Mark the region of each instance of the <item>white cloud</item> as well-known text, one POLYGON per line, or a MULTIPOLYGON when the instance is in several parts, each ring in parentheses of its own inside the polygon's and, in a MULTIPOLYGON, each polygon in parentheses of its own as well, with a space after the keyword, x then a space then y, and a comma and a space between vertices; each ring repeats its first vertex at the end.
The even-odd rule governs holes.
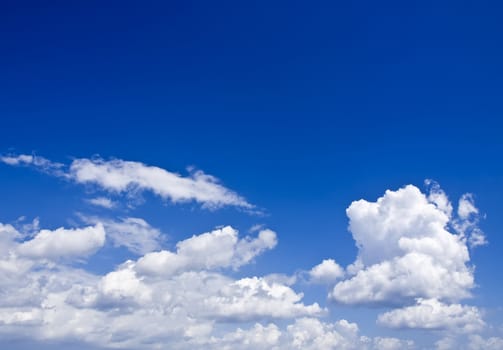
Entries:
POLYGON ((503 338, 497 337, 492 337, 484 338, 479 335, 471 335, 469 338, 469 342, 468 349, 473 350, 499 350, 503 349, 503 338))
POLYGON ((220 339, 213 339, 212 343, 216 348, 224 350, 239 349, 259 350, 262 349, 267 350, 274 349, 278 349, 282 333, 278 326, 272 323, 265 326, 257 322, 251 329, 243 329, 239 328, 235 331, 227 334, 220 339))
POLYGON ((350 221, 349 227, 358 248, 358 256, 354 264, 348 270, 355 275, 336 284, 330 295, 333 300, 349 304, 371 304, 375 303, 404 305, 413 302, 415 298, 432 298, 456 301, 470 296, 470 289, 474 287, 473 271, 469 264, 469 255, 464 236, 448 232, 450 206, 445 201, 445 195, 437 188, 434 196, 436 203, 432 202, 414 186, 409 185, 396 191, 386 191, 385 195, 374 202, 363 200, 353 202, 346 211, 350 221))
MULTIPOLYGON (((243 276, 232 271, 251 263, 256 257, 277 245, 277 233, 262 227, 255 227, 249 236, 243 237, 232 227, 226 226, 182 240, 171 250, 160 250, 161 233, 141 218, 110 219, 82 217, 85 222, 94 226, 72 229, 40 230, 38 220, 24 231, 16 226, 0 224, 0 336, 28 337, 40 342, 85 344, 89 347, 144 349, 172 348, 177 349, 332 349, 385 350, 414 348, 413 342, 395 338, 362 336, 356 324, 345 320, 325 322, 318 318, 327 314, 327 310, 295 289, 295 278, 279 274, 263 276, 243 276), (94 274, 68 265, 70 259, 88 256, 104 245, 105 239, 142 256, 129 260, 102 274, 94 274)), ((326 259, 309 271, 310 281, 335 285, 330 295, 333 300, 349 304, 395 304, 402 307, 379 315, 378 323, 393 328, 441 329, 445 332, 475 332, 484 326, 479 309, 455 303, 469 295, 474 284, 467 243, 475 235, 477 211, 453 219, 452 206, 439 187, 427 196, 411 185, 397 191, 389 191, 375 203, 356 201, 348 209, 350 228, 359 250, 357 259, 346 271, 332 259, 326 259)), ((501 339, 470 336, 469 349, 496 348, 501 345, 501 339)), ((100 186, 115 177, 113 168, 104 180, 98 174, 94 183, 100 186)), ((132 182, 119 191, 153 189, 132 182)), ((97 172, 103 172, 109 162, 97 160, 97 172)))
POLYGON ((281 318, 293 318, 306 315, 313 316, 318 316, 324 313, 317 303, 305 306, 301 301, 303 294, 294 292, 290 287, 277 283, 269 283, 265 279, 256 277, 239 279, 222 288, 218 294, 211 296, 206 299, 205 303, 211 316, 225 320, 229 319, 245 321, 266 317, 281 318))
POLYGON ((472 332, 481 330, 484 325, 480 312, 476 307, 457 304, 446 304, 434 299, 418 299, 416 305, 390 311, 378 316, 378 323, 385 326, 393 328, 434 329, 446 329, 464 332, 472 332))
POLYGON ((398 350, 413 349, 415 345, 413 341, 409 340, 404 340, 395 338, 387 337, 377 337, 373 339, 374 349, 377 350, 398 350))
POLYGON ((179 242, 176 246, 176 252, 172 252, 165 250, 150 253, 139 259, 136 268, 142 273, 153 275, 169 275, 187 270, 209 270, 228 267, 237 268, 249 262, 256 256, 266 250, 274 248, 277 243, 276 234, 272 231, 267 229, 261 230, 256 238, 246 237, 242 239, 238 239, 238 231, 229 226, 195 236, 179 242))
POLYGON ((105 239, 105 231, 103 225, 99 223, 94 226, 91 226, 79 229, 71 229, 59 228, 53 231, 49 230, 42 230, 36 234, 34 238, 19 245, 18 250, 19 254, 30 258, 53 259, 66 258, 85 257, 93 253, 104 245, 105 239))
POLYGON ((142 190, 148 190, 163 198, 168 199, 176 203, 194 200, 210 208, 216 208, 228 205, 237 206, 249 209, 253 207, 245 199, 220 184, 216 178, 201 171, 192 172, 188 178, 155 166, 149 166, 139 162, 127 161, 117 159, 108 161, 100 159, 76 159, 70 164, 69 175, 75 182, 84 184, 88 183, 97 185, 106 190, 119 193, 142 190))
MULTIPOLYGON (((216 177, 206 174, 202 171, 194 171, 185 177, 156 166, 151 166, 138 162, 116 159, 107 161, 99 158, 89 159, 75 159, 68 167, 63 164, 54 162, 39 156, 31 155, 0 156, 0 161, 8 165, 17 166, 23 165, 32 166, 46 173, 82 184, 93 184, 104 190, 111 192, 133 194, 143 191, 150 191, 164 199, 177 203, 195 201, 201 204, 206 208, 213 209, 225 206, 235 206, 250 210, 255 208, 241 196, 222 185, 216 177)), ((107 200, 99 199, 90 200, 92 204, 104 206, 110 205, 107 200)))
POLYGON ((228 333, 221 337, 213 337, 209 343, 199 343, 211 349, 260 349, 277 350, 281 349, 288 350, 294 349, 319 350, 380 350, 413 349, 415 344, 411 341, 392 338, 385 338, 377 337, 373 339, 359 334, 358 326, 345 320, 341 320, 331 323, 324 322, 312 317, 302 317, 282 328, 272 323, 265 325, 258 323, 247 329, 238 328, 236 331, 228 333))
POLYGON ((448 218, 452 218, 453 207, 446 194, 441 188, 439 184, 431 179, 426 179, 425 183, 429 188, 428 201, 436 205, 438 209, 446 214, 448 218))
POLYGON ((332 259, 325 259, 319 264, 313 267, 309 272, 310 277, 313 282, 317 283, 330 284, 335 283, 336 280, 344 276, 345 273, 343 268, 339 265, 332 259))
POLYGON ((111 272, 104 276, 101 280, 98 287, 99 290, 105 298, 114 301, 122 301, 129 300, 137 302, 140 304, 145 304, 151 301, 153 292, 151 288, 143 282, 137 275, 133 268, 133 264, 127 264, 127 266, 116 271, 111 272))
POLYGON ((110 209, 114 208, 116 205, 117 204, 108 198, 104 197, 96 197, 98 198, 93 198, 88 200, 88 204, 89 203, 93 205, 105 208, 110 209))
POLYGON ((503 338, 495 336, 486 336, 482 337, 481 335, 477 334, 462 335, 456 334, 449 334, 444 337, 436 342, 435 345, 437 350, 499 350, 503 349, 503 338))
POLYGON ((483 231, 478 227, 479 219, 479 211, 474 202, 473 195, 466 192, 460 199, 458 205, 458 217, 452 221, 452 226, 457 233, 465 238, 471 248, 484 245, 488 243, 483 231))
POLYGON ((302 318, 297 320, 294 324, 288 326, 287 329, 293 349, 311 349, 315 350, 322 349, 360 349, 362 345, 366 346, 367 339, 361 340, 358 334, 358 327, 356 324, 347 322, 346 320, 342 320, 334 324, 328 323, 324 323, 317 319, 313 318, 302 318))
POLYGON ((272 348, 268 345, 278 343, 279 348, 292 348, 285 341, 279 326, 272 322, 263 326, 259 323, 247 330, 240 325, 261 320, 294 319, 298 317, 317 317, 327 312, 316 303, 306 304, 302 303, 303 294, 296 292, 277 277, 246 277, 237 279, 209 270, 224 267, 233 267, 250 262, 253 257, 276 244, 276 235, 266 228, 259 232, 256 238, 237 239, 237 230, 226 227, 182 241, 178 246, 178 254, 201 254, 201 260, 194 265, 189 264, 172 274, 163 276, 144 274, 137 269, 138 262, 126 261, 115 270, 103 275, 97 275, 64 265, 68 261, 57 258, 87 255, 103 242, 104 229, 100 223, 93 226, 77 229, 42 230, 29 242, 20 242, 22 235, 9 225, 1 225, 0 286, 0 334, 28 336, 38 341, 85 343, 100 347, 154 349, 168 345, 172 348, 189 349, 201 347, 243 349, 272 348), (49 263, 41 263, 33 258, 55 259, 49 263), (100 242, 96 246, 88 242, 100 242), (230 256, 225 250, 231 248, 230 256), (226 245, 228 239, 232 244, 226 245))
POLYGON ((8 165, 15 166, 31 166, 35 167, 41 171, 47 173, 57 176, 63 177, 67 176, 63 170, 64 164, 51 161, 43 157, 35 155, 29 155, 23 154, 21 155, 16 155, 0 156, 0 161, 8 165))
POLYGON ((116 248, 122 246, 134 253, 140 255, 160 249, 160 243, 162 239, 161 231, 140 218, 128 217, 115 220, 111 220, 103 218, 93 217, 87 217, 81 215, 81 219, 88 224, 92 224, 101 223, 105 228, 108 238, 116 248))
POLYGON ((460 199, 458 205, 458 215, 461 219, 465 219, 469 218, 470 215, 474 214, 478 214, 478 210, 475 206, 472 194, 464 194, 460 199))
POLYGON ((19 155, 17 156, 4 156, 0 157, 0 161, 1 161, 9 165, 15 165, 32 164, 34 160, 34 156, 30 155, 19 155))

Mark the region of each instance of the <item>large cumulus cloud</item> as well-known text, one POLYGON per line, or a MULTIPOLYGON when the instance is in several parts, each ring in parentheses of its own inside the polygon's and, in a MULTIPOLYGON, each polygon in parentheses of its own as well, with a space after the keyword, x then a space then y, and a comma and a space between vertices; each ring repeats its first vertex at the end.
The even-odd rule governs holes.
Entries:
POLYGON ((375 202, 360 200, 352 203, 346 211, 350 221, 349 228, 358 247, 357 261, 353 266, 354 276, 336 284, 330 297, 339 302, 350 304, 375 303, 406 303, 418 298, 434 298, 450 300, 459 300, 470 296, 470 291, 474 286, 473 270, 469 265, 469 254, 465 237, 448 231, 449 214, 430 201, 417 187, 410 185, 395 191, 389 191, 375 202))

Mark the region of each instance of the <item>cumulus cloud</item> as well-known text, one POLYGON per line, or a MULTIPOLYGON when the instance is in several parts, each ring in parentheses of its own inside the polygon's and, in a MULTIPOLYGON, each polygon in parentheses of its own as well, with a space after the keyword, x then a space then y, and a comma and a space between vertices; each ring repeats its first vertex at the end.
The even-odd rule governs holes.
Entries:
POLYGON ((297 349, 359 349, 363 346, 366 346, 369 341, 367 338, 360 338, 358 332, 358 327, 356 324, 347 322, 346 320, 342 320, 336 323, 326 323, 314 318, 302 318, 286 328, 291 339, 292 348, 297 349))
MULTIPOLYGON (((345 320, 323 321, 329 311, 297 290, 295 278, 279 274, 263 276, 244 276, 235 272, 278 244, 276 232, 261 226, 254 227, 244 238, 232 226, 225 226, 181 240, 171 249, 162 249, 162 233, 143 219, 131 217, 111 219, 81 216, 86 226, 72 229, 40 230, 38 220, 22 229, 14 225, 0 224, 0 337, 31 338, 39 342, 84 344, 90 348, 156 349, 169 347, 175 349, 350 349, 367 350, 412 349, 413 341, 387 337, 369 337, 361 335, 357 324, 345 320), (107 240, 115 247, 123 246, 137 256, 101 273, 90 273, 71 264, 98 251, 107 240)), ((387 193, 375 202, 355 201, 348 207, 349 227, 358 248, 358 255, 354 263, 344 269, 332 259, 325 259, 308 272, 310 281, 331 285, 330 299, 340 303, 393 305, 398 308, 379 314, 378 323, 385 327, 451 331, 461 333, 480 331, 484 326, 480 311, 475 307, 459 304, 459 300, 470 296, 474 282, 468 247, 476 235, 479 212, 470 196, 463 197, 455 211, 447 196, 437 185, 430 183, 430 194, 424 194, 412 185, 387 193)), ((225 192, 215 179, 197 180, 194 173, 187 178, 138 162, 92 160, 76 160, 69 168, 43 165, 48 172, 57 171, 67 178, 80 183, 91 183, 112 192, 148 190, 175 202, 193 200, 207 206, 235 205, 248 208, 245 204, 220 196, 225 192), (178 196, 159 187, 158 180, 172 179, 185 194, 178 196), (210 187, 186 184, 205 180, 210 187), (212 199, 200 193, 212 193, 212 199), (208 190, 214 184, 218 191, 208 190)), ((501 345, 501 339, 469 336, 469 349, 496 348, 501 345)), ((36 165, 34 158, 20 156, 1 160, 10 165, 36 165)), ((447 339, 438 345, 449 346, 447 339)))
MULTIPOLYGON (((44 172, 73 181, 80 184, 91 184, 109 192, 134 194, 143 191, 149 191, 161 197, 174 203, 196 201, 204 207, 212 209, 227 206, 235 206, 250 210, 254 207, 241 196, 222 185, 216 177, 206 174, 202 171, 193 171, 185 177, 156 166, 151 166, 138 162, 115 159, 106 161, 100 158, 89 159, 85 158, 73 160, 69 166, 59 163, 52 162, 40 156, 28 155, 11 155, 0 157, 0 161, 11 166, 27 165, 32 166, 44 172)), ((93 204, 105 206, 111 204, 101 199, 95 199, 93 204)))
POLYGON ((19 245, 17 252, 21 255, 31 258, 50 259, 85 257, 93 253, 104 245, 105 239, 105 231, 103 225, 99 223, 94 226, 76 229, 71 229, 59 228, 53 231, 49 230, 42 230, 36 234, 34 238, 19 245))
POLYGON ((449 232, 451 208, 446 196, 439 188, 435 187, 433 194, 427 196, 414 186, 409 185, 396 191, 388 191, 375 202, 361 200, 353 202, 346 211, 350 221, 349 227, 358 248, 357 261, 347 270, 353 273, 351 277, 336 284, 330 295, 334 301, 349 304, 373 304, 402 305, 411 304, 417 298, 434 299, 456 301, 470 296, 470 289, 474 287, 473 270, 469 264, 470 259, 465 235, 449 232))
MULTIPOLYGON (((22 235, 12 225, 0 225, 0 334, 11 337, 28 335, 38 341, 86 343, 98 347, 153 349, 168 345, 172 348, 189 349, 205 346, 213 349, 230 348, 237 349, 268 348, 288 349, 293 347, 288 331, 271 322, 279 319, 292 320, 305 317, 319 317, 327 312, 317 304, 302 303, 303 295, 274 277, 245 277, 236 279, 222 273, 220 269, 225 267, 234 268, 250 262, 255 256, 276 245, 276 234, 264 228, 254 237, 237 238, 237 231, 228 226, 190 238, 179 243, 175 255, 186 256, 190 254, 201 257, 195 264, 190 262, 168 275, 147 274, 138 266, 144 257, 134 261, 129 260, 104 275, 94 274, 66 265, 67 261, 59 258, 87 255, 103 243, 104 228, 102 223, 87 227, 74 229, 42 230, 29 241, 22 241, 22 235), (37 259, 54 259, 49 265, 37 259), (244 328, 249 322, 256 322, 254 327, 244 328), (229 325, 237 325, 230 331, 229 325), (262 325, 261 320, 270 320, 262 325)), ((344 342, 340 334, 339 344, 344 342)))
POLYGON ((480 312, 476 307, 457 304, 445 304, 435 299, 418 299, 416 305, 390 311, 378 316, 378 322, 382 325, 393 328, 434 329, 446 329, 467 332, 472 332, 481 330, 484 325, 480 312))
POLYGON ((282 349, 343 350, 378 350, 401 349, 414 349, 414 342, 409 340, 402 340, 395 338, 387 338, 379 337, 371 338, 360 335, 358 325, 347 321, 343 319, 333 323, 323 322, 318 319, 310 317, 305 317, 296 320, 294 323, 286 327, 285 338, 282 349))
POLYGON ((261 230, 256 238, 246 237, 242 239, 238 239, 238 231, 229 226, 198 235, 192 237, 177 243, 175 252, 164 250, 147 254, 137 261, 137 270, 145 274, 158 275, 170 275, 181 271, 190 270, 208 270, 229 267, 236 268, 248 263, 256 256, 267 250, 274 248, 277 243, 276 233, 268 229, 261 230))
POLYGON ((312 282, 326 284, 330 284, 335 283, 336 280, 344 276, 345 273, 343 268, 339 265, 332 259, 325 259, 319 264, 315 266, 309 271, 309 275, 312 282))
POLYGON ((281 339, 282 333, 278 326, 272 323, 265 326, 257 322, 254 326, 249 329, 243 329, 239 328, 235 331, 227 334, 219 339, 214 339, 211 341, 212 345, 216 345, 220 349, 226 350, 237 349, 262 350, 278 349, 281 339))

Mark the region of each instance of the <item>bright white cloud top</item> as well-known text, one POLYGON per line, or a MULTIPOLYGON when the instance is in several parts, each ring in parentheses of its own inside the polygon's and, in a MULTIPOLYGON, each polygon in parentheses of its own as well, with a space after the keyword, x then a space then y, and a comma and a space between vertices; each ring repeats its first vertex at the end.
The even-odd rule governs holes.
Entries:
POLYGON ((330 296, 337 302, 351 304, 397 304, 411 303, 417 298, 432 298, 456 301, 470 296, 470 291, 474 286, 473 269, 468 265, 469 259, 466 236, 449 232, 448 227, 450 219, 448 211, 432 202, 414 186, 410 185, 396 191, 386 191, 385 195, 374 202, 360 200, 352 203, 346 212, 350 220, 349 228, 358 247, 358 257, 351 269, 355 275, 336 284, 330 296))
MULTIPOLYGON (((382 307, 376 319, 378 326, 392 330, 402 329, 443 332, 436 348, 496 348, 503 343, 500 337, 485 339, 480 336, 487 327, 482 310, 462 303, 471 298, 475 283, 474 269, 470 261, 470 249, 487 241, 477 225, 479 212, 471 194, 462 195, 456 210, 437 184, 429 182, 430 192, 425 194, 411 184, 395 191, 389 190, 374 202, 361 199, 351 203, 346 212, 349 219, 349 230, 357 247, 355 262, 344 268, 337 263, 335 257, 325 259, 311 269, 295 266, 308 280, 278 273, 266 275, 244 272, 262 255, 276 248, 279 234, 270 229, 256 225, 249 236, 243 236, 234 227, 227 225, 181 239, 170 249, 165 247, 162 232, 142 218, 127 216, 109 217, 117 209, 102 197, 97 197, 92 204, 104 209, 107 216, 77 215, 84 224, 69 228, 39 229, 38 219, 24 229, 15 224, 0 224, 0 336, 16 339, 29 336, 36 342, 75 342, 91 348, 164 349, 413 349, 417 345, 413 341, 386 336, 369 337, 361 334, 358 324, 337 316, 337 306, 382 307), (101 273, 86 271, 85 261, 89 262, 103 249, 123 249, 131 255, 116 266, 101 273), (314 284, 329 285, 328 301, 305 299, 303 288, 310 288, 314 284), (469 341, 462 344, 459 337, 465 337, 469 341)), ((195 201, 212 208, 228 205, 246 208, 252 208, 242 197, 220 185, 216 179, 201 172, 185 177, 137 162, 81 159, 73 161, 68 167, 38 157, 23 155, 1 158, 8 165, 32 165, 48 173, 80 183, 90 183, 110 192, 148 190, 175 203, 195 201)))

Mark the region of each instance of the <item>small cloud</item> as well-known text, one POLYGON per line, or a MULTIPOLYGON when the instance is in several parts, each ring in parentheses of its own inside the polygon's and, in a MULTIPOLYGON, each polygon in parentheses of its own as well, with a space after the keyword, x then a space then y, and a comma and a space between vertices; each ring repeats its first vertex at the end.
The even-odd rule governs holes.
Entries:
POLYGON ((98 197, 96 198, 88 199, 87 202, 93 205, 109 209, 116 207, 117 203, 113 201, 108 198, 104 197, 98 197))
POLYGON ((344 269, 332 259, 325 259, 319 264, 315 266, 310 270, 309 274, 312 282, 316 283, 329 284, 335 283, 336 280, 339 279, 345 275, 344 269))

